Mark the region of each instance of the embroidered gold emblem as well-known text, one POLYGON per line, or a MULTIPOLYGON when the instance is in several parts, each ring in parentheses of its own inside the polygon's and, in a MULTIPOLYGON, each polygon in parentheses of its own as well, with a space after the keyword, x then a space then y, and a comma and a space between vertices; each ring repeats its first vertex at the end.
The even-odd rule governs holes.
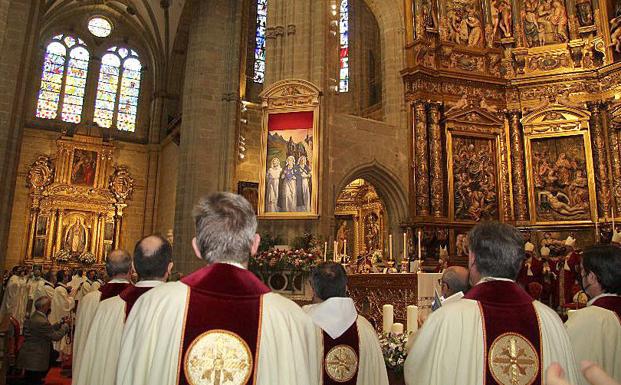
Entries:
POLYGON ((229 331, 216 329, 203 333, 192 342, 186 353, 184 361, 184 372, 190 385, 244 385, 250 377, 253 365, 253 360, 250 349, 246 342, 238 335, 229 331))
POLYGON ((324 363, 325 371, 332 380, 338 382, 346 382, 352 379, 357 372, 358 364, 358 357, 355 351, 349 345, 337 345, 331 349, 326 356, 324 363))
POLYGON ((488 363, 492 376, 499 384, 508 385, 531 385, 536 379, 539 374, 539 357, 537 351, 528 339, 521 335, 516 333, 504 333, 494 340, 489 351, 488 363))

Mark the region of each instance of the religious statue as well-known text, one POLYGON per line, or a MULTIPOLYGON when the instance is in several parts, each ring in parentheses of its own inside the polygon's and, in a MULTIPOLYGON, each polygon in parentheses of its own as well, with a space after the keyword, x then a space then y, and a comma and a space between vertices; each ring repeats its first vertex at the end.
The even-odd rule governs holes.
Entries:
POLYGON ((77 218, 73 224, 66 231, 63 244, 63 248, 71 252, 71 254, 76 255, 82 254, 85 251, 87 239, 87 230, 80 218, 77 218))
POLYGON ((579 0, 576 4, 576 13, 578 20, 580 26, 583 27, 593 25, 594 21, 592 5, 590 0, 579 0))
POLYGON ((501 38, 508 38, 512 36, 512 10, 510 2, 507 0, 492 0, 491 5, 491 11, 493 26, 492 37, 496 36, 499 30, 501 31, 501 38))
POLYGON ((370 253, 376 250, 380 249, 380 226, 379 226, 377 214, 371 213, 366 216, 364 221, 365 229, 365 242, 367 250, 370 253))
POLYGON ((338 230, 337 231, 336 237, 338 244, 339 255, 340 254, 345 254, 344 246, 344 242, 347 241, 348 237, 348 231, 347 223, 346 221, 342 221, 340 226, 338 230))
POLYGON ((610 31, 611 45, 617 53, 621 53, 621 3, 617 2, 615 13, 615 17, 610 20, 610 31))
POLYGON ((526 0, 522 14, 524 33, 526 43, 528 47, 542 46, 548 44, 553 44, 566 42, 568 38, 567 28, 568 24, 568 20, 565 6, 561 0, 526 0))
POLYGON ((425 29, 434 29, 436 26, 435 12, 434 11, 433 5, 430 0, 422 0, 421 4, 421 8, 423 24, 425 29))
POLYGON ((478 11, 478 1, 470 0, 472 1, 460 1, 450 2, 447 12, 447 40, 451 41, 457 44, 473 47, 481 47, 483 43, 483 33, 481 17, 478 11))

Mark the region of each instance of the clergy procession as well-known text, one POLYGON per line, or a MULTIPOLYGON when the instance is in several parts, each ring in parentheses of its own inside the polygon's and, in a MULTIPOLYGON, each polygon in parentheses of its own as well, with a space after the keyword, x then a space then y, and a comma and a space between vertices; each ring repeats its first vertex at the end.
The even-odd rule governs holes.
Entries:
MULTIPOLYGON (((105 284, 97 271, 72 271, 43 272, 41 267, 16 266, 5 280, 1 312, 15 326, 15 362, 10 363, 15 374, 9 384, 46 384, 51 367, 63 367, 74 385, 250 385, 389 385, 386 357, 374 324, 360 314, 348 291, 348 275, 340 262, 321 262, 309 274, 313 302, 303 307, 273 291, 248 269, 249 257, 256 254, 261 241, 253 208, 242 196, 230 193, 215 193, 201 199, 194 208, 195 236, 191 241, 194 252, 206 265, 179 280, 171 280, 174 265, 173 248, 167 239, 155 234, 138 240, 132 254, 120 249, 110 253, 105 263, 105 284)), ((592 246, 580 251, 571 243, 571 263, 576 263, 576 281, 587 301, 583 308, 571 309, 566 324, 554 309, 540 301, 544 283, 533 285, 544 268, 517 228, 496 222, 481 222, 468 233, 468 267, 452 266, 444 269, 431 315, 418 318, 419 329, 409 335, 403 377, 405 384, 470 385, 497 384, 612 385, 621 383, 621 248, 614 244, 592 246)))

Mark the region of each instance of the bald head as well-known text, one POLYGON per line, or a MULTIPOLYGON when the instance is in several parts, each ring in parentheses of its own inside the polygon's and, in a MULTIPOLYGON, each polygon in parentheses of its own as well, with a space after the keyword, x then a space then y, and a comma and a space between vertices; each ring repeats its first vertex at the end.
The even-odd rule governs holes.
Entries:
POLYGON ((36 310, 45 314, 47 314, 48 310, 50 309, 51 303, 51 299, 47 296, 42 296, 37 299, 34 304, 36 310))
POLYGON ((132 262, 132 257, 127 251, 118 249, 111 252, 108 256, 106 262, 106 270, 108 275, 110 279, 121 278, 127 278, 129 274, 132 262))
POLYGON ((137 243, 134 252, 134 266, 136 271, 139 276, 140 280, 166 280, 169 273, 170 268, 172 268, 172 248, 169 242, 164 238, 158 235, 151 235, 144 238, 137 243))
POLYGON ((451 266, 445 270, 442 276, 442 294, 445 299, 452 295, 460 291, 464 293, 468 290, 468 286, 469 274, 467 269, 463 267, 459 266, 451 266))

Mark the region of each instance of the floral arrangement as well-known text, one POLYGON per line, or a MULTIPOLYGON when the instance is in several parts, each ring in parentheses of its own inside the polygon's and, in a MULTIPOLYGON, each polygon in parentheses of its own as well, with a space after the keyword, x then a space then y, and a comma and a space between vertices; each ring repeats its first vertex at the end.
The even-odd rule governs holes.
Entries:
POLYGON ((67 263, 70 261, 71 257, 71 255, 69 251, 65 249, 62 249, 56 254, 55 259, 57 263, 67 263))
POLYGON ((407 355, 406 347, 408 340, 408 336, 404 333, 400 334, 388 333, 384 333, 379 337, 380 344, 383 354, 386 366, 390 369, 397 372, 402 372, 407 355))
POLYGON ((308 272, 322 260, 321 255, 313 250, 298 249, 294 250, 285 250, 273 249, 259 253, 255 256, 250 258, 249 263, 249 270, 256 272, 264 272, 290 270, 308 272))
POLYGON ((382 262, 383 258, 383 255, 381 251, 379 250, 374 250, 371 254, 371 262, 374 264, 382 262))
POLYGON ((96 262, 96 258, 95 255, 89 252, 83 252, 77 259, 78 261, 86 265, 90 265, 96 262))

